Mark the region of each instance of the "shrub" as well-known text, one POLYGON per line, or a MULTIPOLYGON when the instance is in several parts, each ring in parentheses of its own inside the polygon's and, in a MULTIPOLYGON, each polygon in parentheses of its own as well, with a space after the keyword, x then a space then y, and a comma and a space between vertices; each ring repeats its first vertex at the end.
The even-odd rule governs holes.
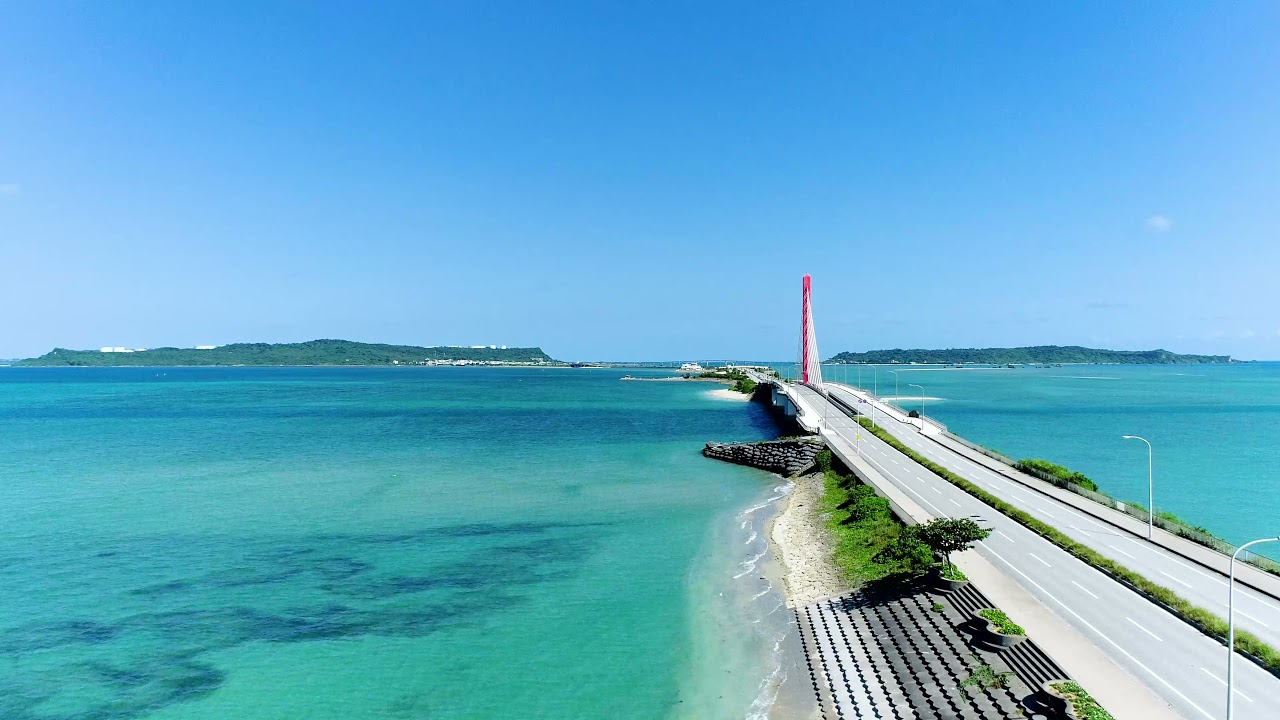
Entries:
POLYGON ((1074 708, 1077 715, 1085 720, 1114 720, 1113 716, 1101 707, 1099 703, 1078 684, 1074 682, 1069 681, 1051 684, 1053 688, 1064 695, 1074 708))
MULTIPOLYGON (((933 563, 933 558, 928 548, 904 535, 904 528, 893 516, 888 502, 876 495, 873 489, 860 483, 857 478, 828 468, 824 473, 824 490, 821 505, 828 514, 828 526, 835 538, 834 560, 851 582, 875 581, 894 576, 923 574, 933 563)), ((819 464, 836 465, 829 452, 819 453, 819 464)))
POLYGON ((1018 462, 1016 467, 1021 470, 1031 469, 1057 478, 1065 482, 1074 484, 1091 491, 1098 492, 1098 485, 1080 472, 1072 471, 1065 467, 1043 459, 1025 459, 1018 462))
POLYGON ((832 470, 832 463, 833 453, 828 449, 823 449, 816 454, 814 460, 816 464, 824 474, 832 470))
POLYGON ((1012 672, 997 672, 988 664, 981 662, 981 658, 975 654, 974 658, 980 661, 974 669, 971 675, 958 683, 959 687, 966 688, 971 686, 988 689, 998 689, 1007 687, 1009 679, 1013 674, 1012 672))
POLYGON ((988 608, 979 611, 978 615, 987 620, 996 627, 999 632, 1006 635, 1025 635, 1025 630, 1020 626, 1012 622, 1002 610, 988 608))
POLYGON ((904 528, 895 539, 889 542, 875 557, 878 562, 888 565, 896 565, 904 572, 914 575, 924 573, 935 564, 933 553, 927 546, 920 542, 909 532, 910 528, 904 528))

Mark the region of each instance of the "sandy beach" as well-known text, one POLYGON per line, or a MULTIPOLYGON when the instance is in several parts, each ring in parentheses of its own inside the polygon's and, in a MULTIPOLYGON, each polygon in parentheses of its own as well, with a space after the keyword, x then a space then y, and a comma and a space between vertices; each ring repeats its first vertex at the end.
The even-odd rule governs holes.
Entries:
POLYGON ((713 398, 723 400, 747 402, 751 400, 752 396, 748 394, 738 392, 727 388, 707 391, 706 395, 713 398))
POLYGON ((782 508, 772 522, 768 535, 773 552, 783 568, 786 599, 789 607, 803 606, 823 598, 848 592, 851 588, 833 562, 831 540, 818 506, 823 490, 823 478, 821 473, 795 478, 793 491, 784 499, 782 508))

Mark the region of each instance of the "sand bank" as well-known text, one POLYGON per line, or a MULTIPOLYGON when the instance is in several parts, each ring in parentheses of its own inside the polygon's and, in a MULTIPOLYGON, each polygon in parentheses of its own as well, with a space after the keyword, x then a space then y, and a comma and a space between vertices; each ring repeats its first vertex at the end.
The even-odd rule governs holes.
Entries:
POLYGON ((775 556, 783 569, 783 579, 788 607, 804 606, 819 599, 848 592, 851 588, 833 561, 833 544, 819 506, 823 488, 822 474, 813 474, 795 479, 793 491, 782 501, 783 505, 770 527, 768 537, 775 556))

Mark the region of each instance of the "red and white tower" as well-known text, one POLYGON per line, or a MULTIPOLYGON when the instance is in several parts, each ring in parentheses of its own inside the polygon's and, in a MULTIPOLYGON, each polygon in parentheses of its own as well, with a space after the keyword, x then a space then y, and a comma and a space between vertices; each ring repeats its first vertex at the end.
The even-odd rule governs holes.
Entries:
POLYGON ((806 384, 822 385, 821 363, 818 351, 811 307, 811 276, 807 274, 802 277, 802 322, 801 345, 801 381, 806 384))

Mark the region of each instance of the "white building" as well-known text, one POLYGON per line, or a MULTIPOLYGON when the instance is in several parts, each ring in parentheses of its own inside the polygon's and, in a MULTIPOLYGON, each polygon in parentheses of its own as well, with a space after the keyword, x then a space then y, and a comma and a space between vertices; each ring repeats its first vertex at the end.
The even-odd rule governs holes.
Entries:
POLYGON ((216 349, 217 345, 199 345, 194 348, 200 350, 209 350, 216 349))

